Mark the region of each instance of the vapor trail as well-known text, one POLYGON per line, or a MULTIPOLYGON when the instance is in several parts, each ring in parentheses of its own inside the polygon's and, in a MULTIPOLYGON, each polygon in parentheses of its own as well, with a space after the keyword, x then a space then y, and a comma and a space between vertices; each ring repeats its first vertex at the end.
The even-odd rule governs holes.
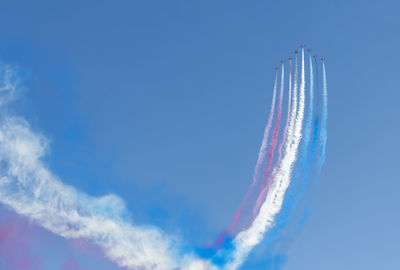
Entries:
POLYGON ((311 55, 310 54, 309 63, 309 80, 310 80, 308 100, 308 108, 305 123, 301 154, 302 157, 298 167, 295 171, 295 175, 292 181, 292 185, 286 196, 284 209, 279 217, 279 222, 281 226, 286 223, 290 213, 290 210, 295 208, 298 202, 303 196, 306 188, 308 184, 308 180, 311 166, 315 158, 315 150, 318 137, 318 118, 317 116, 314 122, 314 130, 313 128, 314 96, 314 72, 311 55))
MULTIPOLYGON (((284 157, 280 166, 276 173, 275 179, 270 189, 264 202, 261 207, 258 215, 248 229, 241 232, 237 235, 233 241, 234 249, 231 260, 227 265, 227 269, 237 269, 248 255, 252 248, 260 242, 264 236, 273 226, 275 222, 275 216, 281 211, 285 193, 290 183, 294 162, 296 161, 299 144, 302 136, 302 126, 304 114, 304 104, 305 100, 304 96, 305 88, 304 61, 304 50, 302 50, 301 81, 299 95, 299 105, 297 111, 293 134, 288 135, 288 140, 285 149, 284 157)), ((297 86, 296 80, 297 75, 295 72, 295 85, 297 86)), ((289 123, 289 132, 292 128, 289 123)))
MULTIPOLYGON (((306 114, 305 72, 304 49, 301 49, 301 70, 300 87, 298 83, 298 59, 296 54, 295 60, 294 79, 292 89, 292 62, 290 62, 289 85, 287 117, 281 140, 278 144, 278 140, 281 120, 284 85, 284 65, 282 65, 281 85, 276 119, 271 142, 269 138, 274 117, 278 78, 276 72, 271 108, 258 156, 250 189, 236 212, 232 223, 225 233, 229 233, 233 238, 229 247, 219 250, 217 255, 209 259, 202 258, 178 238, 170 235, 153 226, 138 225, 133 223, 122 199, 113 194, 100 197, 92 197, 62 182, 46 167, 43 158, 48 151, 48 141, 44 136, 32 130, 24 119, 8 115, 5 106, 13 97, 18 84, 10 69, 0 69, 0 202, 39 225, 60 236, 74 239, 79 238, 86 239, 102 248, 107 257, 118 265, 130 269, 173 270, 234 270, 239 268, 249 253, 278 222, 277 216, 285 205, 289 186, 293 181, 298 182, 297 176, 307 177, 315 155, 319 172, 324 161, 327 135, 327 106, 328 102, 326 68, 323 62, 322 110, 320 123, 317 114, 312 130, 312 123, 314 96, 314 75, 312 61, 310 61, 310 95, 308 101, 310 105, 306 114), (256 200, 257 212, 249 226, 237 233, 237 225, 241 218, 260 180, 261 174, 265 177, 260 191, 262 195, 256 200), (216 256, 224 256, 224 262, 217 265, 216 256), (277 146, 278 157, 273 165, 273 155, 277 146), (299 160, 300 170, 294 170, 295 163, 299 160), (265 158, 268 150, 268 162, 265 158)), ((226 236, 222 233, 221 240, 226 236)))
POLYGON ((325 160, 326 145, 327 137, 327 129, 328 107, 328 99, 327 84, 326 69, 325 62, 322 62, 323 86, 322 89, 322 116, 320 136, 320 143, 321 149, 319 167, 319 171, 320 171, 325 160))
MULTIPOLYGON (((6 115, 5 107, 0 107, 0 202, 39 225, 54 233, 63 237, 75 239, 79 238, 86 239, 101 247, 109 258, 120 266, 130 269, 151 269, 158 270, 189 269, 214 269, 207 261, 197 259, 197 257, 189 251, 184 252, 178 239, 172 236, 167 235, 157 228, 150 226, 133 225, 130 219, 123 201, 115 195, 108 195, 97 198, 91 197, 63 183, 46 167, 41 159, 48 151, 48 143, 45 137, 32 131, 28 123, 24 119, 6 115)), ((17 85, 10 76, 11 72, 2 70, 0 74, 0 104, 4 105, 6 101, 11 99, 17 85)))
MULTIPOLYGON (((291 102, 292 93, 291 95, 292 89, 292 62, 290 58, 289 62, 290 64, 289 75, 289 79, 288 100, 288 105, 287 116, 285 125, 281 141, 278 147, 278 156, 271 176, 272 180, 270 180, 268 188, 263 190, 263 197, 261 201, 264 201, 267 193, 267 191, 272 183, 275 173, 281 162, 283 146, 285 145, 288 129, 290 117, 291 109, 291 102)), ((293 120, 294 118, 294 114, 292 119, 293 120)))
MULTIPOLYGON (((308 106, 307 114, 306 117, 304 130, 302 147, 301 152, 302 158, 300 161, 299 168, 296 173, 296 177, 294 179, 295 186, 294 189, 295 190, 297 185, 306 186, 307 178, 310 167, 313 160, 313 156, 315 148, 316 137, 314 133, 313 141, 311 142, 311 146, 309 152, 308 150, 310 143, 312 132, 313 109, 314 97, 314 74, 311 55, 310 56, 309 62, 310 74, 309 72, 310 80, 308 106)), ((298 198, 302 196, 298 192, 297 196, 298 198)), ((289 202, 288 205, 292 205, 289 202)))
MULTIPOLYGON (((282 106, 283 99, 284 81, 284 63, 282 63, 281 74, 280 92, 278 108, 277 112, 277 116, 275 124, 273 131, 272 136, 271 146, 268 152, 268 160, 267 165, 265 171, 264 180, 260 188, 260 191, 253 208, 252 215, 252 220, 256 217, 261 203, 265 200, 265 196, 270 186, 272 177, 271 172, 272 166, 274 159, 274 154, 278 141, 279 131, 281 122, 282 106)), ((284 140, 281 141, 284 142, 284 140)))
POLYGON ((217 244, 222 241, 226 233, 234 234, 238 223, 243 215, 244 209, 248 207, 249 201, 257 185, 260 180, 260 171, 263 166, 265 166, 264 163, 269 143, 268 142, 271 128, 275 112, 275 106, 277 87, 278 76, 278 72, 276 72, 275 77, 274 85, 273 94, 269 116, 266 127, 265 128, 264 133, 255 168, 253 175, 253 180, 243 200, 240 204, 234 215, 233 221, 227 231, 222 233, 217 240, 217 244))

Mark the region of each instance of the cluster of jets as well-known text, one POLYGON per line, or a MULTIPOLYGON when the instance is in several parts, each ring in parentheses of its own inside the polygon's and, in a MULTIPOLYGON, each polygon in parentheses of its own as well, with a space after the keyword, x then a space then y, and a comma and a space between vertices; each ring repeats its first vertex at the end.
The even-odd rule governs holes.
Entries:
MULTIPOLYGON (((325 61, 326 58, 325 57, 321 57, 321 61, 325 61)), ((310 47, 307 51, 310 53, 312 52, 312 50, 310 47)), ((316 59, 317 59, 318 55, 313 55, 313 58, 316 59)), ((301 48, 305 48, 305 45, 303 44, 300 45, 301 48)), ((296 50, 295 49, 294 54, 298 54, 298 51, 296 50)), ((294 58, 290 57, 287 59, 290 61, 294 58)), ((277 70, 281 69, 279 67, 275 67, 276 71, 277 70)), ((282 65, 285 61, 286 60, 281 60, 282 65)))

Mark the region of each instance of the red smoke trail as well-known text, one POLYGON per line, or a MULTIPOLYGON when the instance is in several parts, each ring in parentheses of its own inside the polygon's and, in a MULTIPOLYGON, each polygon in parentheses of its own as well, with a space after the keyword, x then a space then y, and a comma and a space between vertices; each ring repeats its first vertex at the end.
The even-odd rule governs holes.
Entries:
POLYGON ((274 116, 275 105, 275 101, 277 86, 278 72, 276 72, 275 80, 274 85, 273 99, 268 121, 264 134, 264 139, 260 150, 258 162, 257 162, 253 178, 253 181, 250 187, 243 200, 236 211, 232 223, 227 231, 232 233, 235 230, 240 219, 243 215, 244 211, 243 211, 249 203, 250 196, 258 182, 258 176, 257 178, 258 171, 265 158, 263 154, 266 148, 270 130, 272 125, 272 121, 274 116))
MULTIPOLYGON (((22 221, 16 218, 11 219, 6 222, 0 221, 0 266, 6 267, 3 269, 24 269, 37 270, 42 269, 43 264, 40 258, 32 253, 29 245, 32 237, 33 231, 25 221, 22 221)), ((4 214, 2 210, 0 210, 0 214, 4 214)))
MULTIPOLYGON (((277 116, 273 132, 273 136, 272 140, 271 147, 268 153, 268 160, 264 181, 260 188, 260 192, 253 208, 252 215, 252 220, 257 216, 259 208, 262 202, 265 198, 265 196, 270 186, 272 176, 271 173, 272 165, 274 158, 274 154, 278 141, 279 132, 280 128, 282 111, 283 93, 284 85, 284 65, 282 62, 281 85, 279 102, 277 116)), ((284 137, 281 142, 279 146, 280 154, 279 152, 279 157, 281 157, 281 152, 285 138, 286 134, 286 130, 288 125, 289 113, 288 116, 284 133, 284 137)), ((290 102, 288 105, 290 111, 290 102)), ((278 165, 280 160, 275 164, 278 165)))
POLYGON ((211 248, 221 246, 224 242, 228 236, 233 236, 237 228, 238 223, 243 215, 245 211, 248 207, 251 196, 254 192, 257 185, 259 181, 259 175, 260 168, 263 164, 265 159, 265 153, 268 146, 268 142, 270 130, 272 126, 272 121, 274 117, 276 96, 277 88, 278 72, 276 72, 275 77, 273 95, 269 116, 266 127, 264 131, 263 141, 260 148, 258 157, 253 176, 253 180, 244 198, 235 212, 234 217, 230 226, 221 233, 217 238, 214 244, 206 245, 205 248, 211 248))

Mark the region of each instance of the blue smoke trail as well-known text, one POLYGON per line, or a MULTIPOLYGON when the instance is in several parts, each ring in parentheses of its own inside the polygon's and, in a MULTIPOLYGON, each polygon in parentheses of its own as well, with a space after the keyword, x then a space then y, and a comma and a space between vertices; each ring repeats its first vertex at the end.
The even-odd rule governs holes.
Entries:
MULTIPOLYGON (((302 197, 304 196, 311 176, 312 165, 316 159, 318 159, 317 164, 318 164, 316 177, 318 176, 322 167, 325 153, 326 131, 327 106, 326 97, 327 90, 326 83, 324 85, 323 100, 324 106, 322 110, 322 118, 324 123, 322 123, 320 129, 320 119, 321 115, 317 110, 316 115, 313 120, 314 108, 314 70, 311 55, 310 57, 309 65, 310 73, 309 98, 308 96, 309 109, 307 113, 305 124, 301 158, 297 167, 293 181, 285 200, 284 206, 276 220, 278 221, 275 227, 272 229, 267 237, 267 244, 271 244, 275 242, 281 241, 283 236, 280 233, 288 222, 302 197)), ((302 214, 298 230, 300 230, 308 216, 307 206, 302 214)), ((317 88, 318 86, 318 75, 317 62, 316 64, 316 74, 317 88)))
MULTIPOLYGON (((325 149, 327 138, 327 113, 328 115, 327 106, 327 84, 325 66, 323 61, 323 78, 322 101, 322 109, 321 116, 318 112, 316 116, 315 115, 314 124, 313 137, 307 159, 299 161, 304 164, 304 160, 306 166, 300 165, 297 175, 304 173, 303 177, 300 177, 300 189, 298 193, 295 197, 295 202, 289 201, 287 205, 291 205, 293 209, 297 205, 299 201, 303 196, 307 187, 313 162, 314 162, 315 158, 317 163, 316 170, 316 180, 320 174, 323 164, 325 160, 325 149)), ((310 68, 311 72, 310 77, 310 93, 313 93, 313 79, 312 75, 313 71, 311 57, 310 55, 310 68)), ((314 109, 313 108, 313 99, 314 98, 310 97, 310 110, 314 109)), ((305 140, 303 147, 303 151, 307 150, 307 143, 305 140)), ((318 66, 316 62, 316 68, 317 72, 316 77, 318 83, 318 66)), ((311 117, 309 122, 310 126, 306 126, 306 130, 311 127, 311 117)), ((295 180, 298 181, 296 176, 295 180)), ((308 116, 310 117, 310 113, 308 116)), ((307 135, 306 133, 305 139, 307 135)), ((312 111, 311 116, 312 118, 312 111)))
POLYGON ((314 123, 314 132, 312 132, 313 120, 312 122, 314 107, 313 109, 314 99, 314 73, 311 58, 310 56, 310 76, 309 95, 308 99, 309 107, 306 118, 304 132, 300 163, 296 171, 295 172, 295 176, 292 181, 292 185, 289 189, 289 191, 285 199, 284 207, 282 208, 281 213, 277 219, 279 222, 274 230, 276 233, 282 229, 288 221, 292 213, 303 194, 307 185, 309 168, 314 158, 315 147, 317 140, 316 141, 317 134, 315 130, 315 120, 314 123), (310 144, 311 140, 311 146, 309 152, 307 150, 310 144), (312 135, 312 141, 311 138, 311 133, 312 135))
MULTIPOLYGON (((300 186, 297 194, 290 194, 295 198, 294 201, 289 201, 289 205, 291 205, 294 209, 298 203, 303 196, 307 188, 310 177, 310 173, 313 162, 315 159, 315 154, 318 138, 319 122, 319 118, 318 113, 315 117, 314 121, 312 120, 314 111, 314 72, 311 55, 309 61, 310 75, 310 86, 309 107, 309 111, 308 111, 305 129, 304 142, 302 152, 303 159, 300 160, 300 164, 296 173, 295 179, 295 183, 300 186), (312 139, 310 145, 311 134, 312 132, 312 139), (309 152, 307 150, 310 144, 309 152)), ((318 78, 318 73, 316 77, 318 78)), ((294 188, 296 191, 296 186, 294 188)))
POLYGON ((318 177, 322 169, 323 164, 325 160, 326 145, 327 137, 327 129, 328 107, 328 99, 327 84, 326 69, 325 64, 326 63, 322 62, 322 73, 323 77, 322 88, 322 106, 321 127, 319 137, 319 149, 320 147, 319 156, 319 160, 317 170, 318 177))

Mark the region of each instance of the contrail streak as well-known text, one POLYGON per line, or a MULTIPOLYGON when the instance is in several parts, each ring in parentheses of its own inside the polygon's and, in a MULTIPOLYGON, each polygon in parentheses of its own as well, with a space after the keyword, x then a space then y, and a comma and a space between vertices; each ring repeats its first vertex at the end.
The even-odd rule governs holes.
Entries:
MULTIPOLYGON (((281 211, 285 193, 290 183, 294 162, 296 161, 299 144, 302 136, 302 126, 304 114, 304 100, 305 85, 304 62, 304 50, 302 50, 301 81, 299 95, 299 105, 297 110, 296 119, 294 123, 294 132, 288 136, 288 141, 286 145, 284 157, 280 166, 276 174, 274 182, 265 200, 260 209, 259 214, 248 229, 241 232, 236 236, 233 242, 235 248, 233 252, 231 260, 227 265, 227 269, 237 269, 248 255, 252 248, 260 242, 267 231, 271 229, 275 222, 275 216, 281 211)), ((295 84, 297 87, 297 76, 295 73, 295 84)))
POLYGON ((282 63, 281 74, 280 92, 277 116, 275 124, 273 131, 273 135, 270 148, 268 152, 268 160, 265 172, 264 180, 260 188, 260 192, 253 208, 252 216, 253 215, 252 219, 254 219, 258 213, 259 208, 261 203, 265 200, 265 196, 270 186, 271 182, 271 170, 274 159, 274 154, 278 141, 279 131, 281 122, 282 106, 283 99, 284 81, 284 63, 282 63))
POLYGON ((119 266, 127 269, 166 270, 235 270, 240 267, 252 249, 259 244, 266 234, 273 235, 273 226, 284 223, 278 214, 295 204, 302 194, 307 183, 310 169, 315 159, 318 175, 324 162, 327 136, 328 98, 325 62, 322 62, 322 107, 314 110, 314 102, 319 100, 314 97, 314 74, 318 78, 317 64, 314 71, 312 62, 310 57, 310 84, 309 97, 306 93, 306 78, 304 50, 302 45, 301 55, 300 84, 299 80, 298 55, 295 56, 294 78, 292 83, 292 61, 290 63, 287 117, 280 141, 280 137, 285 81, 283 62, 281 73, 279 100, 276 110, 278 71, 275 76, 271 108, 258 156, 251 185, 235 214, 232 223, 217 239, 216 245, 223 243, 223 247, 219 246, 206 255, 199 249, 191 247, 180 239, 153 226, 139 225, 133 222, 122 199, 112 194, 100 197, 92 197, 62 182, 46 165, 42 158, 49 152, 48 140, 43 136, 33 131, 26 120, 8 115, 6 106, 13 98, 17 88, 17 81, 11 69, 0 67, 0 202, 14 211, 55 234, 70 239, 85 239, 101 247, 107 257, 119 266), (238 223, 243 221, 243 214, 254 212, 247 225, 239 229, 238 223), (293 194, 293 187, 297 192, 298 184, 300 192, 293 194), (271 134, 271 130, 276 113, 276 120, 271 134), (251 197, 257 192, 258 197, 251 197), (277 150, 277 157, 273 156, 277 150))
MULTIPOLYGON (((63 183, 46 167, 41 159, 48 151, 48 142, 43 136, 32 131, 28 123, 22 118, 7 116, 4 108, 0 106, 0 202, 12 209, 17 213, 29 218, 37 224, 62 237, 75 239, 79 238, 86 239, 102 247, 107 257, 122 267, 130 269, 137 269, 172 270, 177 268, 184 269, 214 269, 206 260, 200 260, 190 252, 182 252, 179 239, 168 235, 154 227, 133 225, 127 215, 127 210, 123 201, 115 195, 108 195, 97 198, 91 197, 63 183)), ((4 105, 16 89, 16 85, 11 82, 8 75, 1 74, 0 93, 5 94, 0 97, 0 104, 4 105)))
POLYGON ((322 93, 322 116, 320 136, 320 143, 321 149, 319 166, 318 170, 320 171, 325 160, 326 145, 327 137, 327 129, 328 107, 328 101, 327 82, 326 69, 325 62, 322 62, 322 72, 323 76, 322 93))
POLYGON ((0 201, 11 208, 20 215, 26 216, 50 231, 66 238, 81 238, 88 239, 103 248, 110 259, 117 262, 119 266, 131 268, 150 265, 156 269, 173 269, 179 265, 173 260, 179 254, 174 254, 175 241, 158 230, 149 226, 131 226, 123 217, 125 207, 123 202, 116 195, 109 195, 99 198, 92 198, 59 181, 44 165, 40 159, 47 150, 47 142, 43 137, 32 132, 27 122, 19 118, 7 117, 2 119, 0 127, 0 142, 1 164, 7 166, 7 170, 2 170, 0 178, 0 201))
MULTIPOLYGON (((273 94, 269 116, 266 127, 265 126, 264 134, 258 156, 253 176, 253 180, 243 200, 234 214, 234 218, 231 225, 227 230, 228 233, 233 234, 236 229, 239 221, 243 214, 245 208, 248 207, 249 201, 253 192, 259 181, 260 177, 260 171, 264 164, 266 153, 267 152, 269 136, 275 111, 275 105, 277 89, 278 73, 277 71, 275 77, 273 94)), ((225 236, 225 233, 222 233, 217 240, 217 244, 222 241, 225 236)))
POLYGON ((310 71, 309 74, 310 86, 309 84, 308 108, 305 123, 303 140, 301 152, 302 159, 300 159, 300 163, 298 167, 295 171, 295 176, 292 181, 292 185, 288 192, 286 196, 284 210, 282 216, 279 217, 281 226, 285 224, 289 215, 291 210, 295 208, 299 200, 302 198, 308 183, 309 174, 311 166, 315 157, 315 152, 316 144, 318 137, 318 124, 318 120, 315 121, 313 130, 313 121, 314 103, 314 71, 312 63, 312 58, 310 54, 309 61, 309 67, 310 71), (312 140, 310 139, 312 134, 312 140))

